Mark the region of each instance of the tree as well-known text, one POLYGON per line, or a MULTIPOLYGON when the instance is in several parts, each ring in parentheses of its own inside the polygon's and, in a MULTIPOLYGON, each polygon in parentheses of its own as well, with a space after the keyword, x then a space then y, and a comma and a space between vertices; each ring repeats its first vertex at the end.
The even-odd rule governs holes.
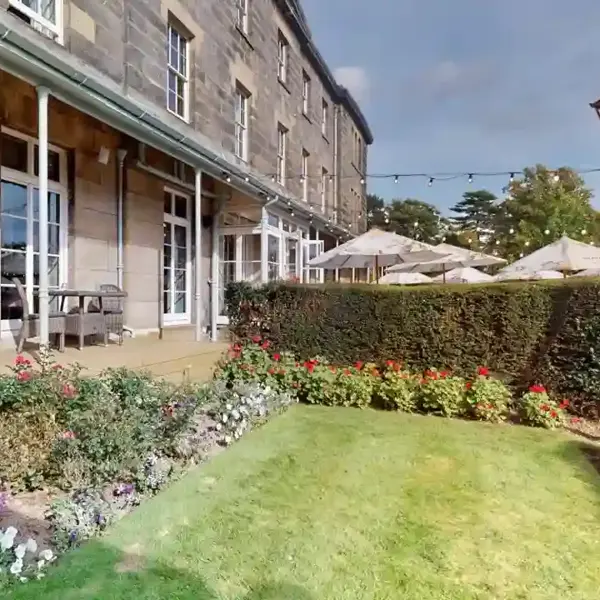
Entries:
POLYGON ((463 199, 450 209, 459 216, 453 219, 456 223, 460 231, 489 231, 493 226, 494 220, 498 212, 498 206, 496 205, 497 197, 492 193, 486 190, 480 190, 476 191, 463 193, 463 199))
POLYGON ((389 209, 389 223, 386 228, 401 235, 429 243, 440 243, 440 233, 443 221, 437 208, 432 205, 416 199, 408 199, 402 200, 396 199, 391 202, 389 209))
POLYGON ((367 194, 367 228, 378 227, 384 229, 386 228, 386 216, 385 203, 382 197, 373 194, 367 194))
POLYGON ((541 164, 534 167, 525 169, 523 177, 510 185, 508 198, 501 204, 494 220, 493 227, 494 231, 487 245, 488 249, 493 247, 509 260, 514 260, 556 240, 563 235, 586 242, 600 243, 600 215, 591 205, 592 192, 586 187, 582 178, 571 169, 564 167, 554 173, 541 164))

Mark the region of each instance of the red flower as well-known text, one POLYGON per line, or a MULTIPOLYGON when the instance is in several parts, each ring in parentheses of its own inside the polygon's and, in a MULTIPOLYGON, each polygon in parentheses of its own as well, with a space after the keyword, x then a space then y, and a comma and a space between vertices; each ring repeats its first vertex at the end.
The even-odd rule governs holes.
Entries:
POLYGON ((331 365, 328 367, 331 372, 335 374, 337 372, 336 368, 332 365, 331 365))
POLYGON ((489 370, 487 367, 483 367, 483 366, 478 368, 478 375, 481 376, 485 377, 489 376, 489 370))
POLYGON ((344 369, 343 373, 345 374, 343 375, 349 376, 351 375, 351 371, 348 369, 344 369))
POLYGON ((68 430, 64 432, 63 432, 61 437, 64 439, 75 439, 76 437, 75 433, 72 431, 68 430))
POLYGON ((32 377, 31 373, 27 371, 22 371, 18 373, 17 374, 17 380, 20 382, 25 382, 29 381, 32 377))
POLYGON ((537 384, 533 385, 529 388, 529 392, 533 393, 537 393, 541 394, 546 393, 546 390, 544 386, 537 384))
POLYGON ((67 383, 63 385, 62 391, 62 395, 66 398, 73 398, 77 395, 77 391, 75 387, 72 385, 67 383))
POLYGON ((541 405, 540 406, 540 410, 543 410, 541 411, 546 412, 550 410, 550 408, 547 404, 543 404, 541 405))
POLYGON ((30 366, 31 364, 31 360, 27 359, 22 355, 18 355, 15 360, 15 365, 18 366, 30 366))
POLYGON ((565 399, 560 403, 559 408, 564 409, 568 407, 570 403, 569 400, 565 399))
POLYGON ((307 369, 309 373, 312 373, 314 370, 315 366, 314 362, 310 361, 306 361, 303 366, 307 369))
POLYGON ((261 348, 265 350, 269 348, 271 346, 271 342, 267 340, 262 344, 261 348))
POLYGON ((557 418, 558 414, 555 410, 552 410, 550 414, 551 417, 553 418, 557 418))
POLYGON ((275 369, 271 367, 268 371, 268 374, 273 375, 274 375, 276 371, 275 370, 275 369))
POLYGON ((364 364, 362 361, 357 361, 354 366, 357 370, 361 370, 364 364))
POLYGON ((254 343, 260 343, 262 339, 261 336, 257 335, 256 335, 251 338, 254 343))
POLYGON ((276 362, 280 361, 281 357, 282 356, 278 353, 275 353, 273 356, 273 360, 277 361, 276 362))
POLYGON ((466 382, 465 387, 468 391, 469 390, 472 388, 472 383, 470 382, 466 382))
POLYGON ((286 370, 284 369, 280 369, 278 372, 279 375, 284 375, 286 374, 286 370))
POLYGON ((63 366, 59 364, 56 364, 53 366, 53 370, 58 371, 62 370, 63 368, 63 366))
POLYGON ((427 384, 428 382, 429 381, 425 378, 422 378, 420 381, 421 384, 427 384))
POLYGON ((396 363, 392 360, 387 360, 386 362, 386 366, 392 368, 390 367, 394 367, 396 363))
POLYGON ((444 371, 440 372, 440 376, 443 380, 444 379, 451 375, 450 374, 448 371, 444 371))
POLYGON ((577 424, 577 423, 581 422, 581 418, 575 417, 574 416, 571 420, 572 425, 573 424, 577 424))
POLYGON ((379 377, 380 375, 380 373, 378 369, 374 368, 371 373, 375 377, 379 377))
POLYGON ((393 367, 393 369, 395 372, 399 372, 401 369, 401 365, 397 363, 395 363, 393 367))
POLYGON ((495 407, 491 404, 487 404, 486 408, 489 410, 491 410, 495 407))

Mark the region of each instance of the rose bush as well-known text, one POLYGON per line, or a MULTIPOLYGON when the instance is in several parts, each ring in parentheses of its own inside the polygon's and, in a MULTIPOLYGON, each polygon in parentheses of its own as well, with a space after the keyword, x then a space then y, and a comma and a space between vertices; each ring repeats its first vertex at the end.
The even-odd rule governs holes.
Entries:
POLYGON ((440 371, 428 370, 424 374, 417 392, 417 405, 422 412, 434 414, 446 417, 458 417, 467 414, 467 408, 465 392, 465 379, 451 375, 448 371, 440 371))
POLYGON ((466 383, 467 392, 466 396, 469 407, 470 416, 477 420, 493 422, 501 422, 507 418, 510 404, 512 400, 512 394, 506 385, 502 382, 491 377, 487 367, 479 367, 477 375, 473 380, 466 383))

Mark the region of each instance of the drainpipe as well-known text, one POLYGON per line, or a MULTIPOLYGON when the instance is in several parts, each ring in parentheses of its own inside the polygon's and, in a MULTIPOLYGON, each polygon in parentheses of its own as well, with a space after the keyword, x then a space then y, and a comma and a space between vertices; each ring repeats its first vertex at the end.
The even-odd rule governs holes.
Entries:
POLYGON ((334 202, 334 214, 336 218, 336 224, 339 224, 340 218, 340 185, 339 152, 339 147, 340 143, 339 136, 339 104, 334 104, 334 117, 333 162, 334 190, 333 188, 334 202))
POLYGON ((196 167, 195 174, 195 193, 194 210, 195 232, 195 330, 195 342, 202 341, 203 335, 202 331, 203 327, 204 309, 202 295, 202 171, 200 167, 196 167))
POLYGON ((124 258, 124 165, 127 151, 123 149, 119 149, 117 153, 118 163, 118 169, 117 178, 118 182, 117 209, 117 284, 120 289, 123 290, 124 258))

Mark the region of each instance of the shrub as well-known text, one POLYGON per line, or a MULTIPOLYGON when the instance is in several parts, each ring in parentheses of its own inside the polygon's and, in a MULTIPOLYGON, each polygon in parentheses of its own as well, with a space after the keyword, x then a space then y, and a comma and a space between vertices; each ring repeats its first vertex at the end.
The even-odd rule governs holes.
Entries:
POLYGON ((457 417, 465 414, 467 408, 465 394, 465 380, 459 377, 453 376, 444 371, 440 372, 430 370, 425 372, 424 376, 418 389, 416 404, 421 411, 446 417, 457 417))
POLYGON ((381 377, 375 386, 374 395, 374 403, 379 407, 388 410, 397 410, 405 412, 414 412, 416 409, 416 404, 418 384, 418 380, 407 372, 402 370, 401 366, 397 363, 393 361, 387 361, 385 370, 381 373, 381 377))
POLYGON ((566 417, 565 410, 569 405, 569 401, 563 401, 559 403, 551 398, 543 385, 535 385, 530 387, 528 392, 523 395, 518 406, 520 415, 523 423, 528 425, 553 429, 564 425, 566 417))
POLYGON ((467 392, 466 397, 469 404, 470 416, 477 420, 493 422, 499 422, 506 419, 508 412, 508 408, 512 398, 512 394, 506 385, 499 380, 489 377, 489 373, 488 369, 484 367, 479 367, 477 375, 473 381, 466 383, 467 392))
POLYGON ((576 279, 565 281, 452 286, 444 285, 415 288, 331 284, 320 286, 281 284, 256 288, 243 283, 229 286, 226 296, 232 332, 242 340, 257 334, 271 339, 275 351, 292 351, 300 362, 320 355, 336 366, 350 365, 359 360, 383 365, 389 356, 401 356, 410 371, 422 371, 431 365, 450 366, 457 375, 469 377, 480 364, 486 364, 510 384, 525 389, 537 379, 552 387, 553 393, 570 397, 576 409, 590 413, 600 406, 600 322, 599 311, 600 281, 576 279))

